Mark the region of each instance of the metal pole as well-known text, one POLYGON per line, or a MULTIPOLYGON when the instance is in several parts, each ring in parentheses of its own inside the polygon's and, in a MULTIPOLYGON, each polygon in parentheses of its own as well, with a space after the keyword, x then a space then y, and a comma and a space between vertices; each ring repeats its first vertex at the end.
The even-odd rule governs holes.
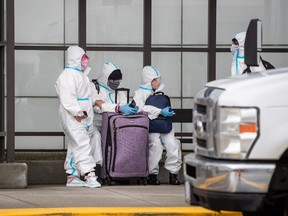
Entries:
POLYGON ((144 42, 143 40, 144 45, 143 62, 144 65, 143 66, 147 65, 151 65, 151 35, 152 29, 151 31, 152 21, 152 4, 151 0, 143 0, 144 2, 144 30, 143 28, 144 34, 144 42))
POLYGON ((7 43, 6 47, 7 77, 7 121, 7 153, 6 158, 7 162, 14 162, 15 158, 15 49, 14 20, 14 0, 6 1, 6 5, 7 27, 7 43))
POLYGON ((79 46, 85 50, 86 50, 86 0, 80 0, 78 1, 79 9, 79 17, 78 30, 79 28, 78 37, 79 37, 78 40, 79 46))
POLYGON ((216 30, 217 6, 217 0, 209 0, 208 3, 208 62, 207 60, 208 66, 207 65, 208 70, 208 81, 211 81, 216 79, 216 30))
POLYGON ((4 147, 5 143, 4 124, 5 120, 4 105, 4 94, 5 90, 4 81, 4 46, 5 48, 4 39, 4 0, 0 0, 0 46, 0 81, 1 85, 0 90, 0 119, 1 117, 0 124, 0 162, 3 162, 5 157, 5 151, 4 147))

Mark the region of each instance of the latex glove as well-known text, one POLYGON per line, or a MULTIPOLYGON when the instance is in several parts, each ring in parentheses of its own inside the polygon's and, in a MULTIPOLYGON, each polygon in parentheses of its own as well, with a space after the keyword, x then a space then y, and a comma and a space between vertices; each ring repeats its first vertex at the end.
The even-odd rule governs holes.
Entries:
POLYGON ((124 114, 136 114, 138 110, 138 106, 137 108, 135 107, 133 108, 129 106, 130 104, 129 102, 128 104, 120 106, 120 112, 124 114))
POLYGON ((162 109, 161 112, 162 116, 166 117, 170 117, 174 115, 174 111, 170 108, 172 107, 166 107, 162 109))

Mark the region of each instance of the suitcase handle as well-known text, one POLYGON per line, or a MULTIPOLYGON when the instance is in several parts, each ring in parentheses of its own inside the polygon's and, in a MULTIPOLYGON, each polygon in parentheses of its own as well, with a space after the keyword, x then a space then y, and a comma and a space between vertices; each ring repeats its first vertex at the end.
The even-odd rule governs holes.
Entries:
POLYGON ((117 98, 118 92, 122 91, 126 92, 127 98, 127 103, 129 103, 129 95, 130 89, 126 88, 119 88, 115 90, 115 102, 117 105, 117 98))

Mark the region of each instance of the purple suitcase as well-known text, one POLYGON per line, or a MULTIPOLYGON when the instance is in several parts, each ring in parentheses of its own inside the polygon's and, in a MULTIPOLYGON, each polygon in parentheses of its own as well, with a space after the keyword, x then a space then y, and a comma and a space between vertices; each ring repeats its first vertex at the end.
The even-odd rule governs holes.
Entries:
POLYGON ((142 179, 145 185, 145 179, 148 175, 148 141, 149 119, 146 113, 141 113, 133 115, 126 115, 109 112, 105 112, 102 116, 102 141, 103 163, 101 173, 101 178, 108 181, 110 183, 114 180, 122 180, 134 178, 138 179, 142 179))

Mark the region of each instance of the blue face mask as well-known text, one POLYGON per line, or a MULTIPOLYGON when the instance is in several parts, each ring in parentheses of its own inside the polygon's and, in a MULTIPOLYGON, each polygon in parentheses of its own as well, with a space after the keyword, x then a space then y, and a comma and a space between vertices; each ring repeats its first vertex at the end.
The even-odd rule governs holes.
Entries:
POLYGON ((120 83, 121 82, 116 82, 114 81, 108 80, 108 86, 113 90, 115 90, 119 87, 120 83))
POLYGON ((230 48, 231 52, 233 55, 239 50, 239 46, 234 44, 232 44, 230 48))

